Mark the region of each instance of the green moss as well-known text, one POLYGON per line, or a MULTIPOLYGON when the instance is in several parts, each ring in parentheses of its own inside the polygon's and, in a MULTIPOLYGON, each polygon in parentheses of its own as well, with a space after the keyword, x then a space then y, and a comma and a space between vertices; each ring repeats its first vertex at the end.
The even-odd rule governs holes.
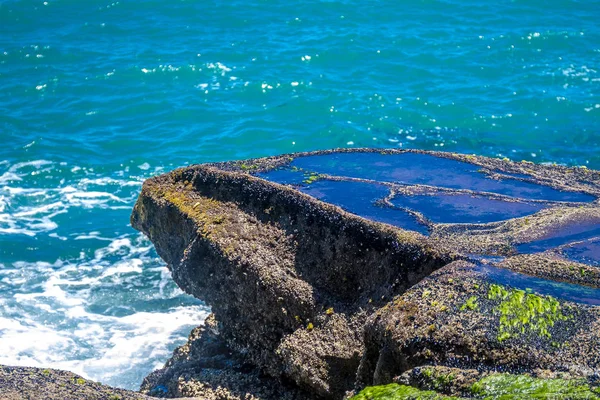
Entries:
POLYGON ((467 310, 471 310, 471 311, 479 309, 479 305, 477 301, 477 296, 472 296, 461 306, 460 310, 462 311, 467 310))
POLYGON ((44 369, 42 372, 44 375, 49 376, 51 372, 49 369, 44 369))
POLYGON ((368 387, 364 389, 359 393, 351 398, 350 400, 439 400, 457 400, 460 398, 454 397, 450 397, 442 395, 433 391, 423 391, 410 386, 395 384, 388 384, 388 385, 368 387))
POLYGON ((313 173, 309 173, 311 174, 305 175, 305 180, 304 178, 303 183, 308 184, 314 183, 315 182, 321 178, 319 174, 313 173))
POLYGON ((494 313, 500 315, 500 324, 498 338, 499 342, 527 333, 534 333, 547 338, 551 337, 549 329, 554 326, 556 322, 566 320, 569 318, 563 314, 560 303, 554 298, 550 296, 541 296, 521 290, 515 289, 506 290, 502 285, 491 284, 488 294, 488 299, 493 300, 499 300, 500 302, 494 309, 494 313))
POLYGON ((584 380, 544 379, 534 378, 524 375, 494 374, 483 378, 471 386, 471 392, 479 398, 490 399, 599 399, 600 397, 590 389, 589 385, 584 380))
POLYGON ((422 368, 422 375, 425 377, 432 388, 439 391, 444 391, 448 389, 448 388, 457 377, 452 373, 445 373, 434 368, 422 368))
POLYGON ((76 378, 75 381, 75 383, 79 384, 80 385, 86 384, 84 383, 86 382, 85 379, 81 378, 76 378))
POLYGON ((177 208, 181 212, 185 213, 198 223, 202 229, 201 233, 205 236, 208 237, 217 230, 217 226, 224 225, 227 221, 227 215, 222 208, 222 204, 213 199, 202 197, 192 198, 189 190, 175 190, 169 191, 157 189, 158 194, 177 208))
POLYGON ((243 163, 241 165, 240 163, 240 168, 245 171, 257 169, 259 165, 253 164, 250 165, 243 163))
MULTIPOLYGON (((598 388, 592 388, 583 380, 547 379, 534 378, 526 375, 492 374, 481 379, 465 390, 471 393, 469 398, 489 400, 561 399, 594 400, 600 400, 598 388)), ((367 387, 349 400, 459 400, 464 398, 446 396, 434 391, 427 391, 408 386, 396 384, 367 387)), ((432 381, 431 385, 437 390, 443 390, 456 378, 451 374, 437 374, 434 368, 423 369, 423 377, 432 381)))
POLYGON ((435 380, 435 385, 436 383, 437 387, 443 388, 447 387, 452 384, 452 383, 456 378, 457 377, 453 374, 450 373, 446 374, 441 374, 437 376, 435 380))

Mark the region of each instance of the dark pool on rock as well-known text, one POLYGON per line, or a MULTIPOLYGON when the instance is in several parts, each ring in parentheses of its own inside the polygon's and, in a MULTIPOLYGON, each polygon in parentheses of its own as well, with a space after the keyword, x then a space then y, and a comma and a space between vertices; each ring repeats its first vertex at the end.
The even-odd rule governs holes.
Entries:
MULTIPOLYGON (((275 167, 269 167, 256 174, 260 178, 293 187, 304 193, 364 218, 429 235, 439 226, 459 224, 463 233, 469 231, 470 224, 475 232, 488 224, 492 230, 507 220, 522 219, 525 225, 530 217, 543 210, 589 206, 597 199, 593 194, 547 181, 544 173, 534 172, 528 162, 524 167, 510 170, 500 163, 487 164, 472 156, 453 157, 443 153, 359 151, 313 153, 298 155, 275 167)), ((538 234, 511 243, 515 252, 525 254, 549 252, 566 260, 596 266, 600 265, 600 219, 586 218, 556 225, 550 225, 538 234)), ((515 287, 530 288, 542 293, 582 303, 600 304, 600 291, 576 285, 533 277, 500 269, 489 263, 486 267, 486 274, 504 284, 513 283, 515 287)))
POLYGON ((298 157, 284 167, 259 174, 262 178, 279 183, 298 186, 300 190, 324 201, 337 205, 355 214, 408 229, 423 231, 422 227, 415 226, 414 219, 406 217, 400 209, 394 212, 377 201, 389 196, 392 185, 418 188, 425 185, 430 193, 407 195, 396 194, 391 201, 391 205, 421 213, 428 219, 437 223, 482 223, 493 222, 532 214, 557 202, 592 202, 595 198, 589 194, 561 190, 524 180, 533 178, 524 174, 504 175, 505 179, 494 179, 487 173, 480 166, 447 158, 418 153, 383 154, 376 152, 346 152, 298 157))

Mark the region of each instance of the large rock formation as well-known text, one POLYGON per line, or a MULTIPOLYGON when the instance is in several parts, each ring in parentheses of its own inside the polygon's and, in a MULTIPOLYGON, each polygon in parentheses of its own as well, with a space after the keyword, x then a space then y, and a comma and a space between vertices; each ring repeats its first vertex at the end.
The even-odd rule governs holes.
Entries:
POLYGON ((236 162, 190 166, 146 181, 132 215, 132 225, 148 235, 171 270, 179 287, 211 305, 216 320, 210 328, 193 332, 188 343, 161 369, 146 379, 143 391, 173 397, 186 395, 213 398, 336 398, 367 385, 389 383, 408 370, 428 364, 483 370, 496 369, 537 374, 541 370, 563 371, 571 376, 590 378, 600 374, 600 239, 600 173, 586 169, 539 165, 444 153, 360 150, 308 153, 236 162), (246 389, 234 384, 243 375, 246 389))

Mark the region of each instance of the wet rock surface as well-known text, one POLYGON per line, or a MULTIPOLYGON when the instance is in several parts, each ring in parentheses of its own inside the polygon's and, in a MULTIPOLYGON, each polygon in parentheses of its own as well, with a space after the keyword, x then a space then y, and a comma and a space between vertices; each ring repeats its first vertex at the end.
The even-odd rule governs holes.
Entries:
POLYGON ((590 378, 600 373, 600 283, 598 254, 600 230, 600 173, 586 169, 531 164, 455 154, 414 151, 366 151, 325 151, 234 162, 191 166, 146 181, 132 215, 132 225, 150 237, 181 288, 211 305, 215 316, 213 335, 202 329, 192 334, 187 349, 178 351, 165 367, 147 378, 142 390, 151 394, 161 391, 167 396, 201 396, 226 399, 337 398, 368 385, 390 383, 409 370, 426 365, 475 370, 481 373, 499 368, 516 373, 546 370, 590 378))

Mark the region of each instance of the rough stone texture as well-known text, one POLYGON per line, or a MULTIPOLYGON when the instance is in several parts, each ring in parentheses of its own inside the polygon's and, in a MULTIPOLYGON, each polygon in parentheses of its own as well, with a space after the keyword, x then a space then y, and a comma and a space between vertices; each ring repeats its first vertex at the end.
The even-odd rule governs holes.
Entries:
POLYGON ((207 400, 263 400, 267 399, 296 400, 301 400, 313 398, 309 394, 289 385, 283 385, 275 379, 264 375, 254 366, 245 361, 244 357, 230 350, 219 337, 217 324, 212 313, 202 326, 196 328, 191 332, 188 342, 175 350, 173 356, 162 369, 155 371, 143 380, 141 392, 151 395, 171 398, 192 397, 207 400))
POLYGON ((493 177, 500 177, 507 174, 522 175, 525 180, 531 179, 546 185, 566 190, 572 190, 590 193, 596 196, 600 196, 600 171, 591 170, 585 167, 574 168, 557 165, 548 165, 536 164, 528 161, 516 162, 505 159, 499 159, 480 156, 434 151, 383 149, 362 148, 364 149, 336 149, 313 152, 303 152, 264 158, 211 164, 220 169, 232 171, 257 172, 265 171, 284 166, 296 158, 314 155, 325 155, 329 154, 366 152, 384 154, 401 154, 405 153, 428 154, 442 158, 457 160, 476 165, 482 168, 482 170, 493 177))
POLYGON ((500 339, 500 316, 497 310, 498 302, 489 299, 490 285, 485 275, 478 272, 476 266, 462 261, 456 261, 437 271, 375 313, 368 321, 365 333, 366 350, 359 372, 359 381, 366 385, 387 383, 405 371, 423 365, 443 365, 463 368, 486 369, 498 369, 515 372, 532 371, 540 368, 569 372, 576 376, 587 376, 600 373, 600 309, 560 301, 560 311, 567 319, 556 321, 555 325, 550 327, 548 338, 532 328, 533 318, 527 320, 523 332, 518 332, 515 337, 504 340, 500 339))
POLYGON ((23 367, 0 366, 0 400, 39 400, 44 399, 55 400, 151 400, 152 397, 131 391, 114 388, 84 379, 73 373, 59 370, 23 367))
MULTIPOLYGON (((381 181, 353 177, 343 168, 333 173, 329 167, 326 174, 319 173, 319 168, 300 171, 319 180, 329 180, 383 184, 389 188, 390 194, 381 200, 381 205, 394 208, 393 199, 397 196, 408 196, 424 192, 434 196, 443 194, 484 196, 484 198, 502 200, 507 206, 524 201, 545 206, 541 211, 525 216, 487 223, 435 223, 419 212, 408 211, 429 228, 431 239, 435 241, 438 247, 464 254, 482 254, 502 256, 518 254, 517 246, 540 240, 573 226, 584 225, 600 227, 600 172, 582 168, 571 168, 555 165, 542 165, 451 153, 421 151, 417 150, 339 149, 334 150, 295 154, 226 163, 210 164, 223 170, 249 173, 256 175, 279 169, 283 171, 299 170, 293 166, 295 160, 316 156, 331 157, 336 155, 369 154, 382 157, 377 161, 385 163, 386 158, 405 155, 417 155, 430 156, 442 160, 458 161, 479 169, 474 173, 459 171, 454 175, 450 171, 448 178, 462 184, 461 188, 438 187, 419 183, 399 183, 391 179, 381 181), (489 182, 530 185, 526 198, 470 188, 469 175, 473 178, 484 178, 489 182), (547 193, 530 191, 533 187, 558 189, 569 193, 593 196, 596 200, 583 202, 553 199, 547 193)), ((408 165, 408 171, 419 174, 424 166, 408 165)), ((364 177, 369 175, 363 171, 359 171, 364 177)), ((427 159, 426 163, 436 163, 427 159)))
POLYGON ((365 311, 381 305, 451 259, 450 255, 434 250, 427 239, 418 234, 397 230, 359 218, 286 187, 272 184, 245 174, 222 171, 209 166, 197 166, 151 179, 145 182, 132 216, 132 225, 148 235, 173 272, 173 277, 180 287, 211 305, 218 321, 221 334, 231 348, 245 355, 272 376, 292 378, 297 384, 323 396, 339 396, 352 386, 362 351, 362 344, 355 329, 364 322, 365 311), (306 355, 307 342, 323 356, 306 355), (332 349, 328 343, 331 336, 337 337, 337 348, 332 349), (307 358, 313 357, 313 363, 307 363, 307 358), (327 313, 332 308, 335 316, 327 313))
POLYGON ((395 383, 416 387, 423 390, 434 390, 447 395, 461 395, 468 391, 471 386, 485 375, 485 372, 474 369, 463 369, 440 366, 423 366, 409 370, 394 379, 395 383))
POLYGON ((468 254, 486 254, 502 256, 508 256, 517 254, 515 245, 526 243, 541 239, 550 231, 572 224, 576 225, 583 221, 595 223, 600 226, 600 209, 597 204, 578 207, 567 206, 545 209, 532 215, 484 225, 476 227, 465 225, 448 224, 435 226, 431 235, 432 239, 439 241, 440 245, 468 254))
MULTIPOLYGON (((165 367, 147 378, 142 388, 145 393, 223 399, 261 399, 342 398, 346 392, 374 383, 389 383, 410 369, 432 364, 445 368, 471 369, 481 373, 498 368, 515 373, 548 370, 552 375, 564 370, 575 377, 599 374, 600 308, 562 301, 548 304, 559 308, 562 316, 540 331, 527 325, 522 334, 500 340, 502 315, 498 314, 499 300, 488 298, 493 283, 511 284, 492 280, 481 266, 539 277, 557 293, 562 291, 559 281, 600 288, 600 268, 566 259, 561 246, 582 234, 585 241, 600 228, 600 173, 582 168, 546 166, 446 153, 410 152, 470 163, 493 188, 506 181, 523 183, 530 191, 528 200, 465 188, 453 189, 321 174, 312 170, 300 171, 302 183, 283 185, 258 178, 269 171, 299 171, 290 164, 303 157, 352 153, 344 150, 290 155, 245 161, 191 166, 146 181, 131 218, 132 225, 151 239, 160 255, 167 263, 178 286, 210 304, 217 322, 192 332, 189 343, 178 350, 165 367), (427 229, 428 236, 358 216, 300 192, 320 180, 379 184, 390 190, 377 204, 394 211, 396 196, 451 194, 461 198, 489 199, 513 207, 514 203, 540 205, 533 214, 487 223, 435 223, 425 214, 401 208, 427 229), (540 184, 567 191, 583 201, 530 198, 540 184), (525 246, 538 249, 534 254, 523 254, 525 246)), ((409 152, 360 150, 372 154, 397 155, 409 152)))
POLYGON ((567 282, 596 288, 600 288, 600 268, 565 260, 551 254, 549 255, 543 253, 541 254, 526 254, 510 257, 498 264, 500 267, 530 275, 557 281, 567 282))

